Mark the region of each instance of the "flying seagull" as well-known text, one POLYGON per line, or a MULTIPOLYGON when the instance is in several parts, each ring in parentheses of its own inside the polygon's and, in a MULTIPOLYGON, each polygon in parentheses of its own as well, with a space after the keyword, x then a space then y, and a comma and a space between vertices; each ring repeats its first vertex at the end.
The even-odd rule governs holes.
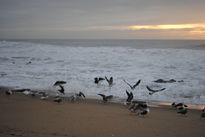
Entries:
POLYGON ((64 87, 61 85, 58 86, 62 89, 57 90, 61 93, 64 94, 65 94, 64 91, 64 87))
POLYGON ((126 89, 126 93, 128 97, 127 96, 126 104, 129 105, 130 105, 133 98, 133 93, 131 92, 129 93, 126 89))
POLYGON ((150 95, 154 94, 154 93, 162 91, 166 89, 167 88, 164 88, 156 90, 151 89, 149 86, 146 86, 146 88, 150 91, 152 91, 148 94, 150 95))
POLYGON ((109 79, 105 76, 106 81, 108 82, 109 86, 112 86, 113 82, 113 77, 109 77, 111 78, 109 79))
POLYGON ((105 96, 107 95, 101 94, 97 94, 100 95, 103 99, 103 100, 105 104, 108 100, 113 98, 113 95, 105 96))
POLYGON ((54 84, 54 86, 57 86, 62 84, 66 84, 66 81, 56 81, 54 84))
POLYGON ((123 81, 129 86, 131 86, 129 87, 133 90, 140 84, 141 80, 139 80, 136 82, 137 83, 133 85, 133 86, 129 84, 129 83, 124 80, 123 81))
POLYGON ((94 83, 97 84, 101 81, 106 79, 103 79, 105 78, 99 77, 100 78, 95 77, 94 79, 94 83))

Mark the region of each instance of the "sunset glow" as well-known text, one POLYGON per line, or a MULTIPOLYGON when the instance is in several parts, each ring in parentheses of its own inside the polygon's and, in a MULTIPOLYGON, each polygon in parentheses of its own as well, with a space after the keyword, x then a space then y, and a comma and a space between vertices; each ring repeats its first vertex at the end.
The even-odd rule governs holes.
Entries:
POLYGON ((201 28, 205 28, 205 24, 177 24, 179 25, 175 24, 177 25, 139 25, 129 26, 129 28, 133 30, 148 29, 163 29, 167 30, 172 29, 190 29, 201 28))

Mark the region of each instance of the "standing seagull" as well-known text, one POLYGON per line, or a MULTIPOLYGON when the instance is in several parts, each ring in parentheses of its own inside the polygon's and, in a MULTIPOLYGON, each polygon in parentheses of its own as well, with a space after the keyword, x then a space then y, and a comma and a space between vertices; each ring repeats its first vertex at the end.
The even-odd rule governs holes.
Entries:
POLYGON ((129 84, 129 83, 124 80, 123 81, 129 86, 131 86, 129 87, 133 90, 140 84, 141 80, 139 80, 136 82, 137 83, 133 85, 133 86, 129 84))
POLYGON ((138 113, 138 115, 142 115, 143 117, 149 113, 149 111, 150 113, 149 108, 147 108, 142 111, 143 112, 138 113))
POLYGON ((109 86, 112 86, 113 82, 113 77, 109 77, 111 78, 109 79, 105 76, 106 81, 108 82, 109 86))
POLYGON ((201 118, 205 118, 205 107, 202 111, 201 118))
POLYGON ((146 86, 146 88, 150 91, 152 92, 149 92, 149 95, 151 95, 157 92, 159 92, 165 90, 167 88, 164 88, 156 90, 151 89, 149 86, 146 86))
POLYGON ((113 98, 113 95, 105 96, 107 95, 101 94, 97 94, 99 95, 103 98, 103 102, 106 103, 108 100, 113 98))
POLYGON ((183 115, 186 115, 188 112, 186 108, 183 109, 183 110, 176 112, 183 115))
POLYGON ((126 104, 129 105, 130 105, 133 98, 133 93, 131 92, 129 93, 126 89, 126 93, 128 97, 127 96, 126 104))
POLYGON ((54 100, 54 102, 60 103, 61 101, 62 103, 62 98, 61 98, 58 96, 56 96, 54 100))
POLYGON ((58 86, 62 89, 57 90, 61 93, 64 94, 65 94, 64 91, 64 87, 61 85, 58 86))
POLYGON ((177 110, 182 110, 187 107, 189 107, 187 105, 183 103, 178 103, 177 105, 174 101, 172 104, 173 107, 179 109, 177 110))
POLYGON ((6 90, 5 93, 7 95, 12 95, 12 91, 9 89, 10 90, 6 90))

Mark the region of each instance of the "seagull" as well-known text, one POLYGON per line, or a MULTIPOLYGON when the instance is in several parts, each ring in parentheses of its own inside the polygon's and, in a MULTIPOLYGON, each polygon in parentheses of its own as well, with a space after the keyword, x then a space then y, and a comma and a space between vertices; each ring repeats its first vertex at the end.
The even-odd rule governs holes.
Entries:
POLYGON ((133 103, 131 107, 129 109, 132 111, 130 112, 134 112, 134 113, 138 111, 139 110, 144 110, 148 108, 148 106, 146 102, 142 102, 144 103, 133 103))
POLYGON ((124 80, 123 81, 129 86, 131 86, 129 87, 133 90, 140 84, 141 80, 139 80, 136 82, 137 83, 133 85, 133 86, 129 84, 129 83, 124 80))
POLYGON ((109 77, 111 78, 109 79, 105 76, 106 81, 108 82, 109 86, 112 86, 113 82, 113 77, 109 77))
POLYGON ((107 95, 101 94, 97 94, 100 95, 103 99, 103 100, 105 104, 108 100, 113 98, 113 95, 105 96, 107 95))
POLYGON ((62 102, 62 100, 58 95, 56 98, 55 96, 54 102, 58 102, 58 103, 62 102))
POLYGON ((133 98, 133 93, 131 92, 129 93, 126 89, 127 97, 128 95, 126 102, 127 105, 130 105, 133 98))
POLYGON ((64 87, 61 85, 58 86, 62 89, 57 90, 61 93, 64 94, 65 94, 64 91, 64 87))
POLYGON ((12 91, 9 89, 10 90, 6 90, 5 93, 7 95, 12 95, 12 91))
POLYGON ((205 118, 205 107, 202 111, 201 116, 201 118, 205 118))
POLYGON ((41 95, 40 99, 43 100, 44 100, 48 99, 48 95, 44 92, 40 92, 39 94, 41 95))
POLYGON ((151 89, 149 86, 146 86, 146 88, 150 91, 152 91, 148 94, 150 95, 154 94, 154 93, 162 91, 166 89, 167 88, 164 88, 156 90, 151 89))
POLYGON ((85 98, 85 97, 84 93, 80 92, 76 94, 77 97, 81 97, 85 98))
POLYGON ((143 117, 149 113, 149 111, 150 113, 149 108, 147 108, 142 111, 143 112, 138 113, 138 115, 142 115, 143 117))
POLYGON ((62 84, 66 84, 68 82, 64 81, 56 81, 53 86, 57 86, 62 84))
POLYGON ((97 84, 101 81, 106 79, 103 79, 105 78, 99 77, 100 78, 95 77, 94 79, 94 83, 97 84))
POLYGON ((184 108, 189 107, 185 104, 181 103, 176 104, 174 101, 172 104, 173 107, 178 109, 179 110, 183 110, 184 108))
POLYGON ((184 115, 186 115, 187 111, 188 112, 186 108, 183 109, 177 112, 178 113, 184 115))

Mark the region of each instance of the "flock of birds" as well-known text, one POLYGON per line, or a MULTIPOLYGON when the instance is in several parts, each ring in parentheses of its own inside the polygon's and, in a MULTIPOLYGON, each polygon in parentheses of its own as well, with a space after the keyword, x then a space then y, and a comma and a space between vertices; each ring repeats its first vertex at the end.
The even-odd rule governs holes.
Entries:
MULTIPOLYGON (((129 110, 133 113, 137 113, 137 115, 141 115, 143 116, 147 115, 150 111, 150 110, 146 101, 142 101, 132 100, 134 99, 133 92, 132 92, 136 87, 140 84, 141 80, 139 80, 133 85, 129 84, 127 81, 123 80, 130 88, 132 91, 129 92, 130 91, 126 90, 127 98, 125 102, 125 105, 127 105, 129 110)), ((6 90, 6 95, 10 95, 14 92, 25 92, 25 91, 29 92, 30 95, 34 96, 37 94, 41 96, 40 99, 44 100, 48 99, 49 95, 45 92, 40 92, 34 91, 30 89, 14 89, 12 90, 6 90)), ((56 87, 58 86, 60 89, 57 90, 58 94, 54 97, 53 101, 59 103, 63 101, 62 96, 59 95, 65 95, 65 90, 63 85, 67 83, 66 81, 57 81, 52 85, 56 87)), ((188 107, 186 104, 182 103, 177 103, 173 102, 171 105, 172 107, 176 109, 178 114, 186 115, 188 112, 188 107)), ((94 83, 96 84, 98 84, 105 79, 110 87, 113 85, 113 77, 107 78, 106 75, 103 79, 103 77, 95 77, 94 79, 94 83)), ((83 92, 79 92, 69 97, 69 100, 73 102, 74 101, 78 98, 86 98, 84 93, 83 92)), ((149 91, 149 95, 165 90, 167 88, 157 89, 152 89, 148 86, 146 86, 147 90, 149 91)), ((102 97, 103 102, 105 103, 112 99, 113 97, 113 95, 111 95, 97 94, 102 97)), ((202 111, 201 116, 201 118, 205 118, 205 107, 202 111)))

